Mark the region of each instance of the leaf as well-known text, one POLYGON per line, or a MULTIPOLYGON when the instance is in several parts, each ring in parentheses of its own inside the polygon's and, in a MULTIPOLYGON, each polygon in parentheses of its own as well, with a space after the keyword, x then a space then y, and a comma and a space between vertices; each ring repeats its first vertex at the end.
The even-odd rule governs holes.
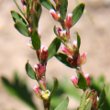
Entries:
POLYGON ((65 18, 67 11, 68 4, 68 0, 59 0, 61 5, 60 6, 60 10, 61 18, 64 19, 65 19, 65 18))
POLYGON ((68 62, 67 60, 68 56, 64 54, 60 53, 59 53, 54 56, 61 62, 67 66, 73 68, 68 62))
POLYGON ((27 80, 22 79, 22 80, 19 78, 17 74, 19 73, 13 73, 16 75, 13 77, 13 81, 11 83, 7 78, 3 77, 2 76, 1 80, 5 89, 7 90, 7 93, 8 91, 10 95, 15 96, 15 98, 17 98, 21 100, 23 101, 21 102, 24 102, 29 108, 30 106, 32 110, 37 110, 37 109, 34 102, 32 98, 32 92, 30 92, 27 86, 26 82, 23 82, 27 80))
POLYGON ((28 76, 33 79, 36 79, 36 74, 30 64, 27 62, 25 68, 28 76))
POLYGON ((80 89, 84 89, 84 91, 87 87, 86 79, 85 79, 83 75, 79 73, 78 76, 78 80, 79 78, 78 82, 78 86, 80 89))
POLYGON ((11 14, 14 21, 16 24, 16 22, 20 22, 24 24, 24 25, 28 25, 27 24, 24 18, 18 13, 14 11, 11 11, 11 14))
POLYGON ((78 23, 77 22, 81 17, 83 13, 85 5, 82 3, 80 4, 74 9, 72 13, 73 13, 72 19, 73 23, 74 24, 78 23))
POLYGON ((68 97, 60 103, 55 109, 56 110, 67 110, 67 108, 69 101, 68 97))
POLYGON ((52 2, 50 2, 47 0, 40 0, 41 4, 46 8, 49 10, 53 8, 54 8, 51 3, 52 2))
POLYGON ((53 89, 50 95, 50 100, 58 87, 58 81, 55 77, 54 79, 54 84, 53 89))
POLYGON ((28 27, 22 23, 17 21, 14 26, 15 26, 16 29, 23 35, 29 37, 28 27))
POLYGON ((79 34, 77 32, 77 44, 78 50, 80 48, 81 40, 79 34))
POLYGON ((48 59, 52 58, 57 52, 60 46, 61 42, 61 40, 57 38, 55 38, 50 45, 48 49, 48 59))
POLYGON ((33 32, 31 36, 32 44, 35 50, 39 50, 41 46, 41 41, 39 36, 37 32, 35 32, 37 31, 33 32))

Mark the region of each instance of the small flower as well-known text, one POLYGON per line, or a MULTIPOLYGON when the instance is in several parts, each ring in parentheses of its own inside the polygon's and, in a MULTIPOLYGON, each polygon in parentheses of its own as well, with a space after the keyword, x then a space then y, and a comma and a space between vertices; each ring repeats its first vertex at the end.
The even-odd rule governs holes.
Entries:
POLYGON ((37 51, 37 54, 40 61, 45 62, 47 60, 48 56, 48 50, 46 46, 42 45, 40 50, 37 51))
POLYGON ((71 79, 71 80, 75 87, 78 87, 78 78, 76 76, 72 76, 71 79))
POLYGON ((34 91, 39 98, 41 95, 41 91, 39 86, 35 85, 33 88, 34 91))
POLYGON ((78 65, 81 65, 86 63, 87 57, 87 53, 83 53, 82 55, 79 55, 77 62, 78 65))
POLYGON ((91 82, 90 76, 87 72, 85 75, 84 73, 84 76, 86 80, 88 86, 89 86, 91 82))
POLYGON ((50 91, 48 90, 43 91, 41 93, 42 97, 44 100, 48 100, 50 95, 50 91))
POLYGON ((37 64, 34 66, 36 74, 39 80, 40 78, 41 80, 41 77, 45 74, 46 68, 46 66, 41 64, 37 64))
POLYGON ((66 18, 65 21, 65 26, 68 30, 69 29, 72 27, 72 13, 69 13, 66 18))
POLYGON ((50 13, 55 20, 59 20, 60 18, 60 13, 57 13, 54 9, 50 9, 50 13))
POLYGON ((73 53, 72 49, 68 48, 63 45, 61 45, 61 51, 63 52, 68 56, 72 57, 73 53))

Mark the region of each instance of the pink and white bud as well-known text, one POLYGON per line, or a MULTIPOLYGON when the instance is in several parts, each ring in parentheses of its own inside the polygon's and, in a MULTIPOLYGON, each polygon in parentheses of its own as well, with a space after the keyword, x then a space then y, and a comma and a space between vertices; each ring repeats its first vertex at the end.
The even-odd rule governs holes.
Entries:
POLYGON ((46 70, 46 66, 41 64, 37 64, 34 66, 35 70, 36 73, 38 78, 40 78, 44 75, 46 70))
POLYGON ((78 65, 81 65, 86 63, 87 57, 87 53, 85 51, 83 54, 79 56, 77 61, 78 65))
POLYGON ((86 80, 88 87, 90 85, 91 81, 90 75, 87 73, 85 74, 84 75, 84 76, 86 80))
POLYGON ((31 33, 32 32, 32 28, 30 27, 28 27, 28 31, 31 33))
POLYGON ((66 54, 66 55, 71 57, 73 55, 73 51, 72 50, 68 48, 63 45, 61 45, 61 51, 66 54))
POLYGON ((72 27, 72 13, 69 13, 66 18, 65 21, 65 27, 69 29, 72 27))
POLYGON ((41 91, 39 86, 35 85, 33 88, 33 89, 36 94, 36 95, 40 97, 41 95, 41 91))
POLYGON ((71 80, 75 87, 78 87, 78 78, 76 76, 72 76, 71 79, 71 80))
POLYGON ((72 44, 73 44, 73 48, 77 48, 77 40, 74 40, 72 44))
POLYGON ((50 11, 49 11, 52 16, 55 20, 59 20, 60 18, 60 13, 57 13, 54 9, 50 9, 50 11))

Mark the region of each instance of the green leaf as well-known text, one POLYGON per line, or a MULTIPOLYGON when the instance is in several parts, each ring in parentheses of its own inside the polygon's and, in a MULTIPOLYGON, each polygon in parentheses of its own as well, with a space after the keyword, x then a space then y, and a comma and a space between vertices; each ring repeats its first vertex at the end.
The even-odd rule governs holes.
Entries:
POLYGON ((68 4, 68 0, 59 0, 61 5, 60 6, 60 10, 61 18, 64 19, 65 19, 65 18, 67 11, 68 4))
POLYGON ((61 42, 61 40, 57 38, 55 38, 50 45, 48 49, 48 59, 52 58, 57 52, 60 46, 61 42))
POLYGON ((30 64, 27 62, 25 68, 28 76, 33 79, 36 79, 36 74, 30 64))
POLYGON ((14 11, 11 11, 11 14, 14 21, 16 24, 16 22, 20 22, 24 24, 24 25, 28 25, 27 24, 24 18, 18 13, 14 11))
POLYGON ((14 26, 15 26, 16 29, 23 35, 29 37, 28 26, 27 26, 22 23, 17 21, 14 26))
POLYGON ((61 62, 67 66, 73 68, 68 62, 67 60, 68 56, 64 54, 60 53, 59 53, 54 56, 61 62))
POLYGON ((50 98, 50 100, 58 87, 58 81, 55 77, 54 79, 54 84, 53 89, 51 93, 50 98))
POLYGON ((55 109, 56 110, 67 110, 68 105, 69 101, 68 97, 60 103, 55 109))
POLYGON ((85 79, 83 75, 79 73, 78 76, 78 80, 79 78, 78 82, 78 86, 80 89, 84 89, 84 91, 87 87, 86 79, 85 79))
POLYGON ((41 41, 39 36, 37 32, 35 32, 37 31, 33 32, 31 36, 32 44, 35 50, 39 50, 41 45, 41 41))
POLYGON ((54 8, 52 4, 50 4, 52 3, 47 0, 40 0, 40 1, 43 6, 49 10, 53 8, 54 8))
POLYGON ((82 3, 80 4, 74 9, 72 13, 73 13, 72 19, 73 23, 74 24, 78 23, 77 22, 81 17, 83 13, 85 5, 82 3))
POLYGON ((78 50, 80 48, 81 40, 79 34, 77 32, 77 44, 78 50))
POLYGON ((32 97, 32 93, 28 88, 26 82, 25 81, 27 80, 23 79, 21 80, 18 76, 17 74, 19 73, 13 73, 15 74, 13 78, 13 81, 9 81, 7 78, 3 77, 1 79, 2 82, 4 87, 10 95, 15 97, 16 98, 17 98, 23 102, 29 107, 31 107, 32 110, 37 110, 37 109, 34 102, 32 97))

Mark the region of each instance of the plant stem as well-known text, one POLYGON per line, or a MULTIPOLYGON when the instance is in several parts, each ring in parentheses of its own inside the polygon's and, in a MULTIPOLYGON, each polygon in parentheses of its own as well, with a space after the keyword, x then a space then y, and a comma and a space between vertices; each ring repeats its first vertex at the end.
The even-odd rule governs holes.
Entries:
POLYGON ((50 108, 50 101, 48 100, 43 100, 44 110, 49 110, 50 108))

